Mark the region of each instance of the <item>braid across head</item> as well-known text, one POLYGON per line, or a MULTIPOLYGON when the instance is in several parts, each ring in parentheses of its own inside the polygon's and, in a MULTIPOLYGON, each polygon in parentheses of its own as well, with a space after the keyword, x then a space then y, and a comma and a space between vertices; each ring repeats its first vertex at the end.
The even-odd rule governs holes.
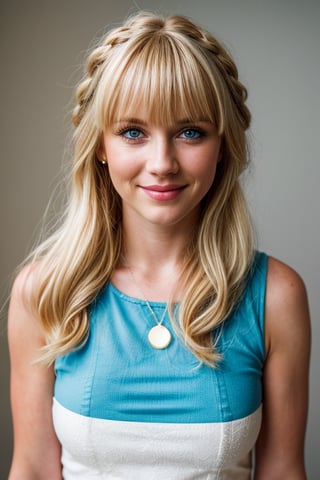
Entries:
MULTIPOLYGON (((171 82, 171 88, 165 93, 171 95, 171 100, 164 98, 166 105, 170 104, 172 109, 173 101, 183 101, 187 95, 176 91, 184 86, 188 92, 193 94, 193 98, 198 97, 198 91, 190 92, 191 83, 199 85, 200 76, 205 69, 212 78, 207 80, 206 91, 206 96, 216 95, 216 105, 204 105, 204 98, 200 103, 200 107, 213 108, 217 111, 211 113, 211 117, 216 117, 220 108, 219 116, 226 116, 226 108, 232 109, 242 124, 242 129, 247 129, 250 123, 250 114, 245 104, 248 92, 239 80, 237 68, 229 54, 211 34, 183 16, 172 16, 165 19, 152 14, 140 13, 127 21, 124 25, 109 32, 98 47, 88 57, 86 75, 76 91, 76 106, 73 113, 73 122, 77 127, 98 88, 100 77, 104 76, 103 87, 108 91, 110 96, 104 100, 111 100, 111 96, 123 97, 122 106, 132 100, 132 92, 137 101, 137 91, 139 87, 149 87, 152 82, 154 94, 155 75, 162 73, 166 85, 171 82), (133 93, 133 85, 127 80, 134 80, 138 85, 133 93), (229 100, 229 105, 222 105, 222 98, 229 100), (215 91, 219 82, 221 91, 215 91), (133 77, 126 76, 135 70, 133 77), (182 74, 184 78, 179 80, 178 76, 182 74), (173 99, 179 93, 179 98, 173 99), (168 62, 166 67, 163 62, 168 62)), ((186 110, 194 110, 198 102, 192 102, 189 96, 189 105, 185 104, 186 110)), ((106 109, 112 109, 121 106, 112 100, 109 105, 105 104, 106 109)), ((168 119, 168 112, 164 118, 168 119)))
MULTIPOLYGON (((109 60, 108 53, 111 47, 125 43, 131 38, 134 32, 145 30, 146 26, 145 22, 146 18, 150 19, 149 15, 143 15, 141 14, 128 21, 128 23, 118 28, 111 30, 102 41, 102 44, 100 45, 92 51, 88 58, 86 66, 86 73, 85 77, 79 85, 76 91, 76 105, 73 112, 73 123, 77 127, 82 117, 82 111, 88 101, 92 96, 94 91, 93 84, 96 86, 97 82, 94 81, 94 77, 97 72, 97 68, 109 60)), ((163 25, 163 19, 151 16, 155 20, 149 24, 153 23, 154 27, 154 31, 163 25)))
POLYGON ((94 92, 94 82, 93 80, 96 73, 97 67, 102 64, 106 61, 106 55, 107 51, 111 48, 111 45, 103 45, 96 48, 90 55, 87 62, 86 76, 78 86, 76 93, 76 105, 74 109, 72 118, 73 122, 76 127, 78 126, 81 120, 85 109, 94 92))
POLYGON ((207 54, 208 59, 214 62, 226 84, 235 106, 238 110, 238 114, 243 120, 243 124, 244 130, 248 128, 250 124, 251 115, 245 104, 247 97, 247 91, 243 84, 239 81, 238 70, 233 60, 221 43, 210 33, 206 30, 195 24, 187 18, 179 16, 171 16, 167 21, 167 28, 179 33, 191 39, 203 49, 203 52, 207 54))
POLYGON ((109 32, 98 47, 93 50, 87 61, 85 75, 76 92, 76 105, 73 113, 74 133, 74 158, 70 199, 65 221, 59 234, 59 243, 53 235, 51 244, 45 244, 44 249, 53 247, 44 266, 43 293, 39 294, 38 303, 42 309, 39 315, 50 339, 47 349, 49 360, 78 346, 84 339, 89 327, 88 323, 87 308, 110 277, 122 254, 122 203, 113 185, 106 166, 99 161, 102 133, 115 122, 143 113, 143 119, 153 124, 168 127, 183 119, 212 122, 221 138, 220 158, 213 183, 201 204, 201 215, 185 252, 183 271, 185 294, 180 306, 178 322, 187 345, 204 362, 214 365, 218 357, 212 345, 212 330, 225 319, 241 295, 242 287, 252 256, 252 241, 250 223, 245 202, 238 179, 247 164, 247 145, 245 132, 250 123, 250 114, 245 104, 247 92, 239 80, 236 66, 224 47, 208 32, 182 16, 160 17, 150 14, 141 13, 128 20, 124 25, 109 32), (62 288, 56 288, 56 278, 62 284, 62 288))

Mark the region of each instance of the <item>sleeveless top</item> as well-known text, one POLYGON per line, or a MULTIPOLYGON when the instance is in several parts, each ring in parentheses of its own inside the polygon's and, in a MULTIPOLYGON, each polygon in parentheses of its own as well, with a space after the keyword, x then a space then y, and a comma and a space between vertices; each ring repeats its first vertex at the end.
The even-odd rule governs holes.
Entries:
MULTIPOLYGON (((264 312, 267 266, 267 255, 257 252, 243 295, 231 314, 214 333, 218 338, 218 348, 224 357, 215 369, 200 363, 176 335, 167 316, 163 322, 172 333, 172 341, 166 349, 156 350, 148 343, 147 334, 155 323, 145 301, 125 295, 109 283, 101 292, 89 311, 90 326, 88 338, 82 347, 56 360, 55 365, 56 375, 53 404, 53 418, 55 430, 62 447, 63 479, 68 480, 120 479, 127 480, 196 480, 200 479, 249 480, 252 472, 251 455, 260 429, 262 404, 262 374, 265 355, 264 346, 264 312)), ((151 302, 152 309, 160 319, 166 303, 151 302)))

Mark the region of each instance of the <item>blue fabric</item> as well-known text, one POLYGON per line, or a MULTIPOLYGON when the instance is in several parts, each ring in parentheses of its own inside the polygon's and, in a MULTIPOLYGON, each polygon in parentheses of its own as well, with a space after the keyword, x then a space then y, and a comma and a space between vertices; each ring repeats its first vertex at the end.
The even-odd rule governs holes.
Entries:
MULTIPOLYGON (((90 307, 90 331, 88 339, 83 347, 56 360, 55 398, 65 407, 82 415, 110 420, 170 423, 192 423, 225 422, 242 418, 254 412, 262 402, 262 375, 264 359, 264 310, 267 268, 267 255, 257 252, 254 264, 241 300, 230 316, 215 333, 220 335, 218 347, 224 358, 216 370, 201 364, 175 335, 167 315, 163 323, 170 329, 173 338, 168 348, 161 350, 152 349, 147 339, 148 332, 155 323, 145 301, 126 296, 109 283, 90 307)), ((159 319, 165 309, 165 303, 151 302, 152 307, 159 319)))

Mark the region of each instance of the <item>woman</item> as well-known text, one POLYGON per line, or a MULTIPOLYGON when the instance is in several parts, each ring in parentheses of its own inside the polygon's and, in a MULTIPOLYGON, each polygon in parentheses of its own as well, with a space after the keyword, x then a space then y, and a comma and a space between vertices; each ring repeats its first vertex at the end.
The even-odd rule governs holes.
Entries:
POLYGON ((15 443, 10 479, 62 479, 249 479, 253 473, 252 455, 255 451, 254 479, 305 479, 303 448, 307 409, 308 371, 310 332, 307 300, 303 282, 293 270, 277 260, 254 250, 250 220, 238 178, 248 164, 246 134, 251 116, 245 104, 246 92, 231 58, 213 36, 184 17, 175 16, 165 19, 149 14, 139 14, 109 33, 88 59, 86 76, 79 86, 73 120, 75 125, 71 191, 67 212, 59 229, 45 241, 18 275, 13 287, 9 316, 9 339, 12 369, 12 403, 15 443))

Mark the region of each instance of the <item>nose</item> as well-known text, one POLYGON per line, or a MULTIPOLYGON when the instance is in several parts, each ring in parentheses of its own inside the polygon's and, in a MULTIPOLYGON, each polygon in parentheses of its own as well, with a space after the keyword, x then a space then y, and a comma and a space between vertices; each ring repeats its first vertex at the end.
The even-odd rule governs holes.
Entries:
POLYGON ((177 173, 179 169, 179 165, 175 150, 173 143, 169 139, 162 135, 160 137, 154 138, 150 145, 150 149, 148 157, 147 166, 149 173, 159 176, 166 176, 177 173))

